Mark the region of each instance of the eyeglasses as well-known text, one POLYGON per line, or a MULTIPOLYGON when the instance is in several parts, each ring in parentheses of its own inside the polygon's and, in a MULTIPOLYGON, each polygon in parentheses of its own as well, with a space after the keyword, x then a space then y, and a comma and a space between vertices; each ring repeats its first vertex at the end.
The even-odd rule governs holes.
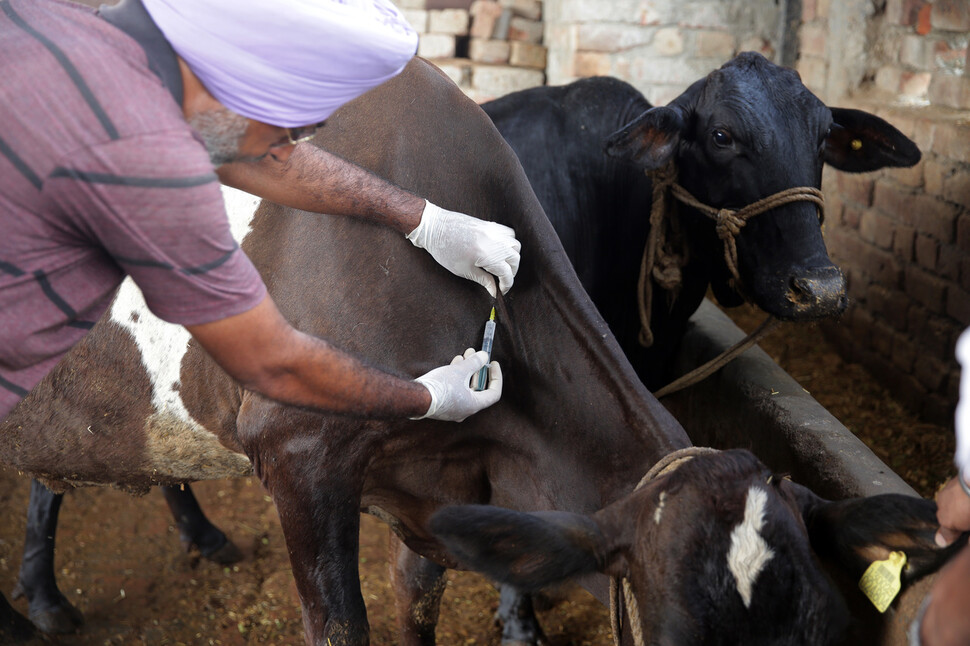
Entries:
POLYGON ((317 130, 325 124, 325 120, 318 123, 305 126, 293 127, 287 127, 286 130, 288 143, 292 145, 302 142, 308 141, 316 135, 317 130))

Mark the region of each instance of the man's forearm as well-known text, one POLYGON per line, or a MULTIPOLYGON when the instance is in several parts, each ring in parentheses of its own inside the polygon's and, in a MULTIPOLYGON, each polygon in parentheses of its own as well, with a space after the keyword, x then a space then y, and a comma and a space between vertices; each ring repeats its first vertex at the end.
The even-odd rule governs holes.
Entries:
POLYGON ((425 414, 431 404, 431 395, 427 388, 412 380, 399 378, 372 367, 326 342, 293 329, 281 316, 271 298, 267 297, 263 302, 247 312, 209 323, 187 327, 189 331, 222 368, 245 387, 285 403, 336 412, 375 417, 416 417, 425 414))
POLYGON ((362 217, 395 229, 404 234, 411 232, 420 222, 425 200, 408 192, 356 165, 308 143, 298 144, 286 163, 281 163, 268 156, 259 162, 240 162, 224 165, 217 169, 220 180, 225 184, 284 205, 312 212, 362 217))

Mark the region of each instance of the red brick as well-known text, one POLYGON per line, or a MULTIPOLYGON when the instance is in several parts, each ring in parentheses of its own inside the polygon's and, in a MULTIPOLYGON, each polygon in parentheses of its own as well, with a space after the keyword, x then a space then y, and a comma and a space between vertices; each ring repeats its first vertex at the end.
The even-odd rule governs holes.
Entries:
POLYGON ((839 264, 850 264, 848 262, 857 263, 863 253, 864 243, 853 233, 849 230, 844 230, 835 228, 826 231, 826 244, 832 258, 839 264))
POLYGON ((940 245, 938 251, 938 256, 936 268, 936 273, 943 278, 952 281, 958 281, 960 277, 961 261, 965 258, 965 254, 953 245, 940 245))
POLYGON ((956 171, 952 164, 945 164, 933 159, 928 159, 918 166, 922 166, 924 181, 924 189, 926 193, 933 195, 942 195, 945 181, 949 177, 956 171))
POLYGON ((862 248, 862 253, 853 260, 860 263, 863 269, 874 281, 892 289, 898 288, 902 284, 903 272, 896 258, 892 254, 863 243, 862 248))
POLYGON ((893 328, 900 331, 904 331, 908 329, 908 315, 910 310, 914 305, 913 301, 908 296, 901 292, 886 290, 886 299, 882 316, 893 328))
POLYGON ((947 200, 965 207, 970 207, 970 172, 961 170, 952 174, 951 176, 944 178, 942 196, 947 200))
POLYGON ((888 0, 886 10, 886 15, 889 21, 895 24, 903 26, 911 26, 915 24, 919 11, 926 2, 923 0, 888 0))
POLYGON ((914 198, 913 209, 918 213, 917 220, 917 229, 922 233, 926 233, 935 237, 943 243, 952 243, 955 238, 957 217, 959 209, 953 205, 933 196, 919 195, 914 198))
POLYGON ((843 208, 841 221, 843 225, 849 228, 858 230, 859 229, 863 213, 862 209, 847 206, 843 208))
POLYGON ((916 301, 926 306, 932 313, 945 313, 947 306, 947 283, 941 279, 915 266, 910 266, 905 269, 905 293, 916 301))
POLYGON ((904 186, 915 188, 921 186, 923 182, 923 172, 921 166, 917 164, 911 167, 905 168, 890 168, 885 170, 885 176, 904 186))
POLYGON ((860 272, 850 267, 843 267, 843 274, 846 279, 846 284, 847 294, 850 302, 858 302, 862 303, 866 302, 867 290, 870 283, 866 282, 860 275, 860 272))
POLYGON ((867 207, 872 205, 873 201, 874 187, 874 182, 872 178, 864 175, 844 173, 839 173, 838 178, 838 184, 839 190, 843 197, 848 201, 853 201, 867 207))
POLYGON ((970 291, 970 259, 963 254, 960 261, 960 286, 964 289, 970 291))
POLYGON ((957 218, 957 235, 956 242, 958 247, 963 251, 970 252, 970 214, 963 213, 957 218))
POLYGON ((939 242, 935 239, 927 235, 921 233, 916 237, 915 252, 915 259, 920 266, 930 271, 936 271, 937 267, 939 252, 939 242))
POLYGON ((947 296, 946 314, 955 319, 965 326, 970 326, 970 293, 952 285, 947 296))
POLYGON ((970 123, 950 122, 946 123, 938 123, 935 128, 932 147, 933 152, 951 161, 966 163, 970 162, 970 146, 966 145, 970 137, 970 123))
POLYGON ((473 38, 491 38, 495 28, 496 23, 503 12, 503 8, 495 0, 475 0, 471 6, 470 12, 472 17, 472 21, 470 29, 470 36, 473 38))
POLYGON ((915 228, 907 225, 897 225, 894 238, 893 249, 895 254, 905 261, 909 261, 913 260, 915 251, 915 228))
POLYGON ((926 152, 931 150, 933 146, 936 129, 936 122, 929 118, 918 118, 916 124, 913 139, 922 152, 926 152))
POLYGON ((926 308, 915 303, 909 308, 907 331, 909 335, 919 346, 926 355, 941 360, 946 358, 950 350, 950 341, 952 322, 946 318, 930 314, 926 308))
MULTIPOLYGON (((961 43, 959 47, 954 47, 946 40, 936 40, 933 46, 934 58, 938 67, 954 70, 962 70, 967 54, 967 49, 965 41, 961 43)), ((965 0, 960 1, 965 3, 965 0)))
POLYGON ((887 225, 887 218, 872 210, 868 210, 862 214, 859 227, 859 234, 861 238, 867 242, 880 246, 876 242, 879 230, 887 225))
POLYGON ((885 213, 894 216, 905 225, 915 225, 915 215, 912 204, 914 197, 910 190, 902 190, 898 185, 885 179, 880 179, 875 184, 873 199, 873 205, 885 213))
POLYGON ((876 284, 871 284, 868 288, 866 294, 866 301, 867 309, 871 312, 886 318, 886 313, 889 309, 890 297, 890 292, 886 287, 876 284))
POLYGON ((929 100, 933 104, 958 109, 965 109, 970 107, 970 80, 961 75, 941 71, 933 74, 927 92, 929 100))
POLYGON ((970 7, 966 0, 935 0, 930 17, 931 26, 935 29, 964 32, 970 30, 970 7))
POLYGON ((917 13, 916 28, 917 33, 924 36, 931 31, 931 19, 932 5, 927 4, 921 7, 917 13))

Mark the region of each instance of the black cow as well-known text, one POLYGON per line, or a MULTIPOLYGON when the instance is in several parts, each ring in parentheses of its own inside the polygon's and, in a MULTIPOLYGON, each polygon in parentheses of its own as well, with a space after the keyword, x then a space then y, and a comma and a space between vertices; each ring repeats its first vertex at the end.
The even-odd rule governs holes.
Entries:
MULTIPOLYGON (((635 88, 620 80, 604 77, 585 79, 561 87, 539 87, 511 94, 482 106, 517 154, 578 275, 646 385, 653 391, 669 381, 669 366, 690 317, 699 306, 709 286, 721 304, 731 307, 742 303, 742 293, 734 283, 714 222, 695 208, 679 204, 679 217, 666 224, 668 244, 684 261, 681 284, 670 292, 655 284, 650 323, 655 341, 649 348, 640 345, 637 285, 653 200, 653 181, 644 171, 655 171, 673 160, 681 187, 712 209, 738 209, 786 189, 799 187, 820 188, 823 162, 850 172, 916 164, 921 157, 916 145, 884 120, 865 112, 827 107, 804 86, 795 71, 773 64, 757 53, 744 53, 692 85, 667 106, 653 107, 635 88)), ((815 202, 798 200, 751 218, 737 236, 738 268, 744 295, 768 313, 785 320, 807 320, 840 313, 846 306, 844 278, 827 256, 815 202)))

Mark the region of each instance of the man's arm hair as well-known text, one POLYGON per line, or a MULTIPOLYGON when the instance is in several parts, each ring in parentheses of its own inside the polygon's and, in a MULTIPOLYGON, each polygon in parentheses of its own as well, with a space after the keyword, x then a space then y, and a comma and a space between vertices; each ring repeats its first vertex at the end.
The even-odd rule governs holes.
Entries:
POLYGON ((393 376, 370 366, 321 339, 296 331, 281 315, 271 298, 267 296, 260 304, 246 312, 208 323, 186 327, 192 335, 223 369, 244 387, 280 402, 334 412, 376 417, 419 417, 427 412, 431 403, 430 392, 419 383, 393 376))
POLYGON ((223 165, 216 170, 223 183, 282 205, 312 212, 362 217, 395 229, 406 235, 419 225, 426 201, 342 158, 308 143, 297 144, 286 162, 279 162, 269 154, 258 162, 237 162, 223 165))

